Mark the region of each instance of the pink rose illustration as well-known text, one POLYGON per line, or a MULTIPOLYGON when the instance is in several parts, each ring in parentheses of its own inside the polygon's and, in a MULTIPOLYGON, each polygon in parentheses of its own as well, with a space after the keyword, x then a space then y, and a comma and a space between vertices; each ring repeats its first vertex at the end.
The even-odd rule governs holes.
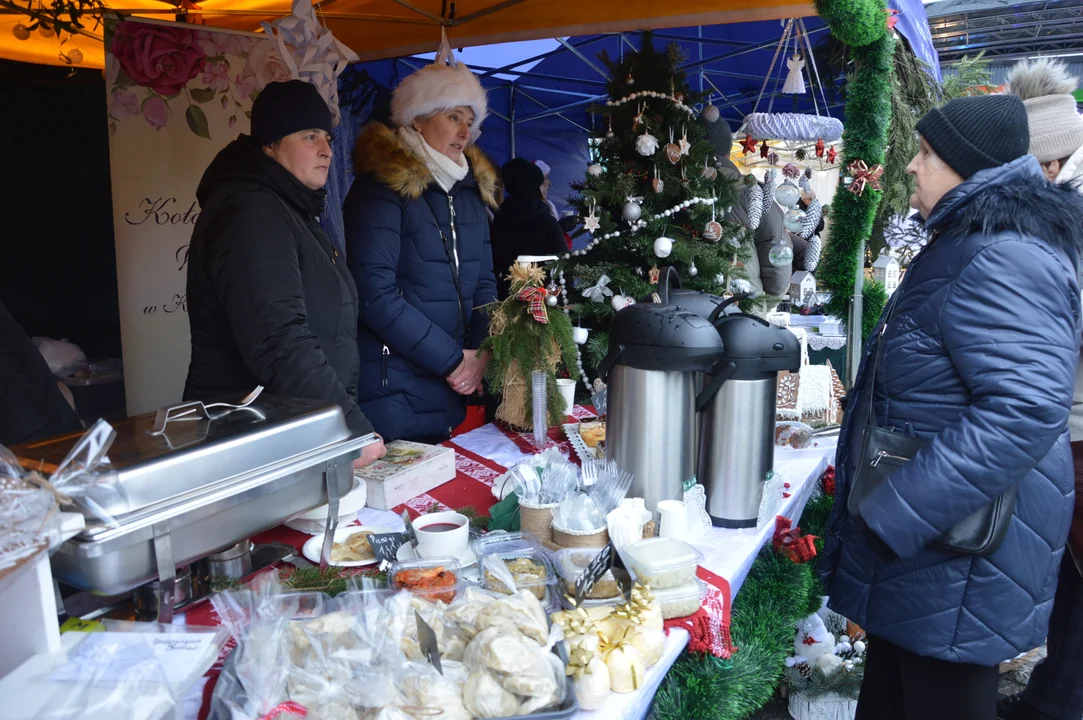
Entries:
POLYGON ((110 116, 119 121, 124 121, 139 114, 139 101, 137 97, 134 93, 120 90, 112 92, 109 107, 109 112, 110 116))
POLYGON ((256 89, 262 90, 268 83, 291 80, 290 70, 281 56, 276 45, 269 41, 265 41, 256 44, 251 50, 247 60, 246 71, 250 70, 255 77, 256 89))
POLYGON ((202 76, 203 83, 215 91, 222 91, 228 89, 229 85, 229 66, 225 63, 216 62, 206 65, 202 76))
POLYGON ((237 97, 241 99, 248 99, 252 94, 258 90, 256 77, 250 69, 247 68, 237 75, 234 81, 237 97))
POLYGON ((123 70, 138 84, 147 87, 164 96, 171 97, 179 94, 189 81, 202 72, 206 63, 206 55, 198 40, 198 35, 195 31, 147 24, 122 22, 116 26, 112 49, 123 70))
POLYGON ((254 38, 226 33, 199 32, 199 45, 208 57, 221 57, 229 55, 237 56, 247 51, 255 41, 254 38))
POLYGON ((164 99, 158 96, 152 96, 143 104, 143 116, 148 123, 157 130, 166 126, 168 122, 169 112, 168 106, 164 99))

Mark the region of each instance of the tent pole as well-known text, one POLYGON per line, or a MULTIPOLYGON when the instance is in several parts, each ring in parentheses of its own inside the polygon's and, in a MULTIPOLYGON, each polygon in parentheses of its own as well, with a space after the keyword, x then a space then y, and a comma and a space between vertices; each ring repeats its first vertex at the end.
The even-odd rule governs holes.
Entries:
POLYGON ((513 158, 517 157, 516 152, 516 110, 515 106, 516 98, 516 87, 514 83, 509 83, 509 122, 510 144, 510 157, 513 158))
POLYGON ((863 240, 858 246, 856 273, 847 328, 847 365, 846 372, 847 380, 846 384, 848 389, 852 389, 856 381, 858 369, 862 356, 862 324, 865 244, 863 240))

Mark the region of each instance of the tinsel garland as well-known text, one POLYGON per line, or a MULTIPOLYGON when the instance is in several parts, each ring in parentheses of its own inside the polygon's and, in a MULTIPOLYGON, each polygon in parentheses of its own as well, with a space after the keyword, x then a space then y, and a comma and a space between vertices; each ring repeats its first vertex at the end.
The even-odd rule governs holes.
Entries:
MULTIPOLYGON (((843 137, 844 157, 841 163, 844 167, 854 160, 862 160, 870 167, 883 163, 891 118, 891 85, 893 54, 895 42, 886 25, 886 8, 883 0, 816 0, 817 12, 827 23, 832 33, 849 47, 856 69, 846 88, 846 125, 843 137)), ((826 249, 818 274, 819 285, 833 294, 826 308, 827 313, 847 321, 854 287, 855 274, 864 262, 858 256, 859 248, 870 235, 883 192, 869 189, 861 195, 848 192, 837 193, 832 208, 832 224, 826 249)), ((871 287, 873 283, 866 282, 867 293, 863 308, 863 338, 872 330, 883 308, 883 302, 871 287)))

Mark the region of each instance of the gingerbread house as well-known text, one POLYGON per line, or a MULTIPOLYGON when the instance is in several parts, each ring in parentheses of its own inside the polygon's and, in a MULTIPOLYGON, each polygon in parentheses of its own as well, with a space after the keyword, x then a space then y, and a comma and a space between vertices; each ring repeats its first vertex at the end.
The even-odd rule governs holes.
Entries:
POLYGON ((790 328, 800 340, 802 363, 798 373, 782 372, 779 376, 776 397, 776 415, 778 420, 795 420, 814 426, 827 426, 841 424, 842 410, 840 400, 845 394, 845 389, 840 377, 829 362, 822 365, 809 365, 807 349, 807 336, 801 328, 790 328))

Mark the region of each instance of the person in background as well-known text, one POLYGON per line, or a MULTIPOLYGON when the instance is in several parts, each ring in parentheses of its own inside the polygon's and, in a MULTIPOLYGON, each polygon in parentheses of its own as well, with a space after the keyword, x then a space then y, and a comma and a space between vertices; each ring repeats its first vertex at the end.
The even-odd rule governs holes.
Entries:
MULTIPOLYGON (((1083 686, 1078 673, 1083 660, 1083 578, 1080 568, 1083 563, 1083 366, 1082 362, 1077 368, 1069 425, 1072 457, 1074 461, 1075 505, 1066 553, 1060 567, 1059 581, 1053 604, 1047 641, 1047 657, 1035 667, 1023 692, 998 700, 998 717, 1002 720, 1078 720, 1083 714, 1083 686)), ((1009 77, 1009 91, 1022 99, 1026 108, 1030 132, 1030 154, 1036 157, 1048 179, 1056 183, 1070 183, 1083 193, 1083 120, 1078 113, 1073 92, 1079 83, 1061 62, 1043 58, 1035 61, 1018 63, 1009 77)), ((1069 219, 1079 225, 1083 218, 1077 215, 1069 219)))
POLYGON ((551 215, 542 194, 543 178, 542 172, 537 165, 524 159, 513 159, 502 167, 501 173, 508 195, 496 213, 493 225, 492 250, 499 300, 505 299, 510 291, 507 273, 516 258, 521 255, 545 256, 549 255, 562 256, 566 251, 564 234, 557 221, 551 215))
MULTIPOLYGON (((342 407, 348 427, 358 436, 374 431, 355 398, 359 369, 356 343, 357 295, 347 267, 318 222, 325 201, 324 189, 331 161, 331 112, 314 86, 299 80, 269 83, 252 105, 251 135, 242 135, 221 150, 202 176, 196 195, 202 209, 191 238, 187 284, 188 315, 191 333, 191 360, 184 393, 185 400, 239 400, 259 384, 275 395, 317 400, 342 407)), ((385 454, 383 442, 365 447, 356 466, 369 464, 385 454)))
POLYGON ((395 91, 391 105, 393 128, 376 121, 364 127, 353 150, 356 178, 345 200, 344 211, 348 262, 362 300, 357 342, 362 372, 357 399, 380 433, 388 438, 437 443, 447 439, 465 417, 465 399, 481 390, 489 354, 477 349, 488 333, 488 315, 483 308, 497 299, 486 206, 497 207, 495 167, 473 143, 488 112, 485 91, 467 66, 436 63, 407 76, 395 91))
POLYGON ((920 150, 907 169, 917 182, 911 201, 932 239, 915 259, 868 342, 839 436, 835 499, 818 568, 829 597, 828 607, 861 626, 870 637, 856 716, 857 720, 991 720, 995 718, 1000 662, 1043 643, 1073 509, 1068 422, 1082 329, 1078 272, 1083 241, 1083 195, 1048 182, 1028 148, 1028 121, 1022 100, 1009 94, 957 98, 919 120, 920 150), (943 549, 936 541, 1013 489, 1016 497, 1001 542, 974 556, 943 549), (924 441, 911 460, 885 451, 872 460, 865 454, 869 426, 924 441), (850 497, 860 470, 879 461, 889 462, 890 473, 878 484, 863 488, 858 501, 850 497))
POLYGON ((59 389, 57 379, 50 370, 49 366, 30 338, 0 301, 0 446, 9 447, 16 444, 37 441, 83 429, 78 417, 59 389))
MULTIPOLYGON (((541 187, 541 191, 542 197, 547 206, 552 217, 559 222, 560 216, 554 204, 549 198, 549 193, 551 186, 551 182, 550 177, 551 169, 549 165, 540 159, 533 163, 543 172, 543 183, 541 187)), ((565 231, 564 237, 566 249, 562 252, 567 252, 573 250, 573 244, 571 235, 565 231)))

